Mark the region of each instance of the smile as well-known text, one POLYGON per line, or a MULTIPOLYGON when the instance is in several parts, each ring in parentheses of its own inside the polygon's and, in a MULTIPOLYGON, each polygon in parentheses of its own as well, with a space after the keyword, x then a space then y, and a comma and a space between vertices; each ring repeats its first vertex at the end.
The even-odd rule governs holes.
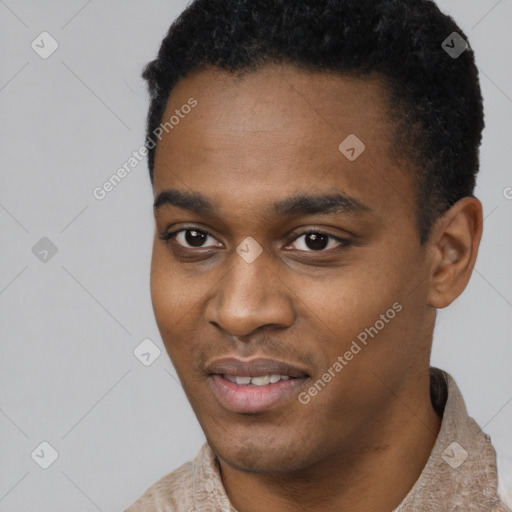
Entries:
POLYGON ((259 387, 266 386, 270 384, 274 384, 282 380, 285 381, 291 378, 287 375, 280 375, 275 374, 271 375, 264 375, 251 377, 249 376, 243 376, 223 375, 224 378, 229 381, 238 385, 249 386, 254 386, 259 387))
POLYGON ((284 361, 260 357, 256 358, 246 359, 235 357, 227 357, 219 359, 211 360, 205 365, 205 370, 212 393, 217 401, 223 408, 235 413, 260 413, 284 406, 287 401, 295 398, 309 376, 307 369, 301 366, 284 361))

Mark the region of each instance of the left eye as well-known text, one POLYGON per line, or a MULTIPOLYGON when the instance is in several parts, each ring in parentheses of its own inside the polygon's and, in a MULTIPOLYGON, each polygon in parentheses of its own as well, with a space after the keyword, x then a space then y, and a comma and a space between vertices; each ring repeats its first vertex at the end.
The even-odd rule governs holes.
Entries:
POLYGON ((312 231, 302 234, 293 241, 299 245, 298 249, 307 252, 320 252, 341 245, 348 245, 349 241, 339 237, 316 231, 312 231))

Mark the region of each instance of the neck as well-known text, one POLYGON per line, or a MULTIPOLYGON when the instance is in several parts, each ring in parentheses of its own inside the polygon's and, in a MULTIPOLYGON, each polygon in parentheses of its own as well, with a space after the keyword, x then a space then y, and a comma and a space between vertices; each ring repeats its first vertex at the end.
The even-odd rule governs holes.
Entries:
POLYGON ((253 512, 268 509, 278 512, 315 511, 321 507, 323 512, 361 512, 371 510, 375 512, 388 512, 395 509, 403 500, 419 477, 428 460, 438 434, 441 422, 431 404, 428 374, 421 384, 421 396, 410 396, 406 393, 397 397, 387 418, 382 420, 366 439, 349 440, 348 446, 342 446, 324 459, 307 468, 288 474, 253 474, 234 469, 221 460, 220 466, 223 483, 230 501, 238 512, 253 512))

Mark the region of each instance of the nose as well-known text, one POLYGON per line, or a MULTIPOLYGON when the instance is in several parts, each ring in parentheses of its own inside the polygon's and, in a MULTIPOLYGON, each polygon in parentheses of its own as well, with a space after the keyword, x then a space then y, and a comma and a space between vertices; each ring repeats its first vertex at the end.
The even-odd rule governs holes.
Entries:
POLYGON ((231 268, 219 283, 206 308, 206 320, 233 336, 246 336, 263 327, 282 328, 291 326, 296 318, 291 298, 292 294, 278 274, 278 270, 273 268, 264 253, 251 263, 245 261, 235 252, 232 256, 231 268))

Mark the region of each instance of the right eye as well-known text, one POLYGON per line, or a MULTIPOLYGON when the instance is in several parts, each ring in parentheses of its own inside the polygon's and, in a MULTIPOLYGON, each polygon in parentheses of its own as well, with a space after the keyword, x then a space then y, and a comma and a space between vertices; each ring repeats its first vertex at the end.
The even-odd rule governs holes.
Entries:
POLYGON ((202 245, 207 241, 209 237, 214 240, 216 240, 212 234, 204 229, 198 229, 194 227, 183 228, 170 232, 163 233, 159 238, 166 243, 170 243, 171 241, 186 249, 213 247, 218 247, 221 245, 218 241, 212 245, 202 245))

